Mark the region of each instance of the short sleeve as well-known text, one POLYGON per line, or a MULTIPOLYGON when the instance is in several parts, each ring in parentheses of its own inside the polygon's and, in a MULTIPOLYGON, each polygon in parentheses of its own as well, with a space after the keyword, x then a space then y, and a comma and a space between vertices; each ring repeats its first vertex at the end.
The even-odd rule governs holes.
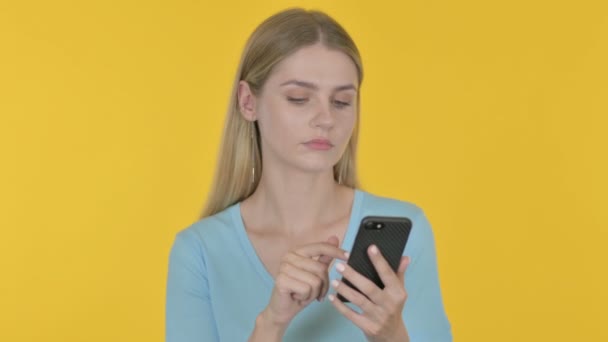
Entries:
POLYGON ((412 342, 452 342, 451 326, 444 309, 439 281, 435 243, 432 229, 425 213, 421 209, 413 221, 412 237, 418 248, 414 249, 411 258, 411 264, 406 271, 405 278, 405 284, 408 297, 404 308, 403 317, 412 342))
POLYGON ((208 284, 205 265, 200 241, 194 232, 186 229, 176 235, 170 252, 169 259, 166 295, 166 342, 219 341, 210 301, 208 284))

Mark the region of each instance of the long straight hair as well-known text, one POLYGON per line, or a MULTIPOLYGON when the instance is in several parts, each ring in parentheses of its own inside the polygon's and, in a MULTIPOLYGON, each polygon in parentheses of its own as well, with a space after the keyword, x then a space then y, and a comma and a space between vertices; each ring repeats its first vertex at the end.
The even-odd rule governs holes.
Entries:
MULTIPOLYGON (((351 58, 357 69, 359 88, 362 82, 363 74, 360 54, 354 42, 342 26, 328 15, 320 11, 291 8, 272 15, 260 24, 248 39, 242 55, 233 85, 228 107, 215 178, 206 205, 201 214, 200 218, 211 216, 248 197, 253 193, 259 183, 263 165, 259 131, 256 123, 245 120, 240 112, 237 95, 239 82, 243 80, 248 83, 253 94, 258 96, 276 64, 300 48, 320 42, 328 48, 342 52, 351 58)), ((352 188, 358 187, 355 158, 356 154, 359 126, 359 115, 360 92, 357 92, 357 109, 354 129, 344 153, 333 168, 334 178, 337 182, 352 188)))

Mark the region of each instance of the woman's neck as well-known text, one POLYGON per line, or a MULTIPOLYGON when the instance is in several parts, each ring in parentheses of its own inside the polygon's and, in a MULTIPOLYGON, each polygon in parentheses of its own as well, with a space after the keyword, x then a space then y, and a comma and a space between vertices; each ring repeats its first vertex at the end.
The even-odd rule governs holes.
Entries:
POLYGON ((352 201, 353 190, 340 185, 336 184, 331 173, 315 174, 305 173, 297 175, 291 175, 287 178, 276 175, 262 174, 257 190, 241 204, 248 214, 247 218, 251 227, 261 229, 267 232, 282 234, 286 236, 299 236, 305 233, 309 233, 343 218, 350 213, 352 201))

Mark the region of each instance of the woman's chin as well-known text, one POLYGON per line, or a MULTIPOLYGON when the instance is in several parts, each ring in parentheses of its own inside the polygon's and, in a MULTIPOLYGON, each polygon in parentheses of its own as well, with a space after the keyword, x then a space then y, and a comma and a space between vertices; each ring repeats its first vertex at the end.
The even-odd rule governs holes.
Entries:
POLYGON ((329 171, 332 171, 334 166, 338 161, 329 160, 325 159, 326 160, 308 160, 304 162, 299 163, 298 167, 304 171, 314 173, 321 173, 329 171))

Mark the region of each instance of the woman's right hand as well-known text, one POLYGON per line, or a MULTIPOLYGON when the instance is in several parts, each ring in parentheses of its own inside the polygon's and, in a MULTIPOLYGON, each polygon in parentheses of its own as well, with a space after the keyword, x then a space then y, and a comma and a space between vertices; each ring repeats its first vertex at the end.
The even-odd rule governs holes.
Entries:
POLYGON ((339 243, 337 236, 332 236, 325 242, 308 244, 287 253, 282 259, 269 304, 258 318, 258 323, 284 331, 295 315, 308 305, 315 299, 320 300, 325 296, 329 288, 329 281, 328 272, 329 266, 334 258, 347 260, 347 253, 338 247, 339 243))

